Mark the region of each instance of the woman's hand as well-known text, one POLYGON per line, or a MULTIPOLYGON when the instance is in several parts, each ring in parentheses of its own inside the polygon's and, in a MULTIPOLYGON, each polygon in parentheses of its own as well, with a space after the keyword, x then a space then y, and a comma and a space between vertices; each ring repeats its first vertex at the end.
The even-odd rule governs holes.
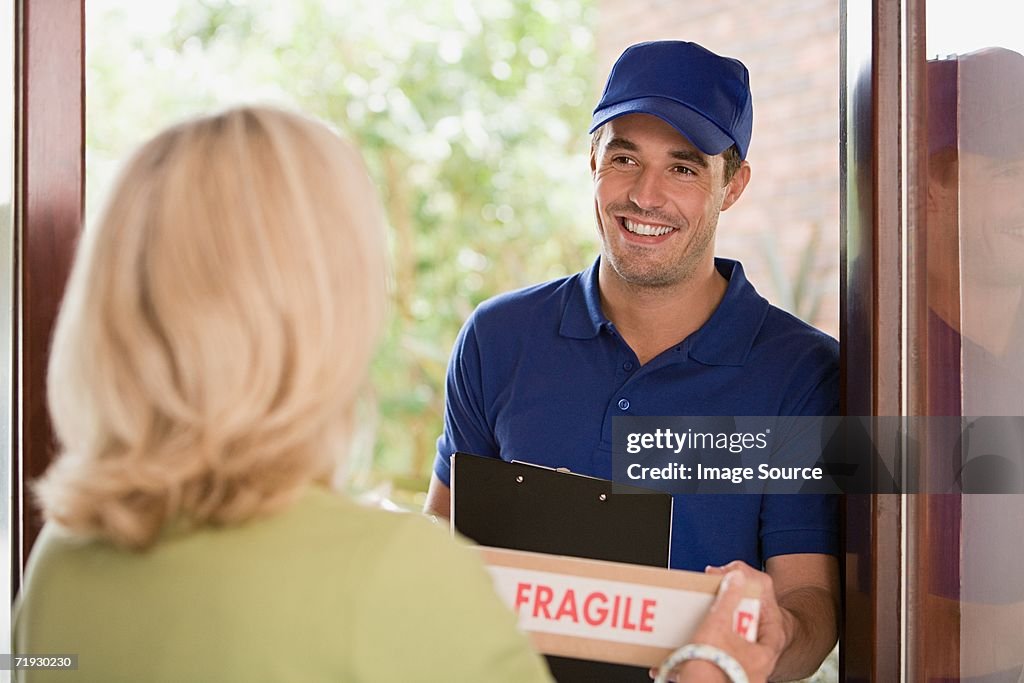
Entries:
MULTIPOLYGON (((733 570, 726 573, 717 596, 709 612, 694 635, 692 642, 716 647, 732 657, 742 666, 751 683, 763 683, 774 668, 785 641, 782 620, 778 614, 771 614, 772 609, 778 611, 770 585, 766 594, 762 585, 761 613, 757 642, 751 643, 733 631, 733 615, 743 597, 744 588, 748 580, 743 571, 733 570)), ((729 677, 712 662, 701 660, 688 660, 674 669, 668 680, 680 683, 708 683, 717 682, 728 683, 729 677)), ((655 679, 658 669, 651 669, 650 676, 655 679)))

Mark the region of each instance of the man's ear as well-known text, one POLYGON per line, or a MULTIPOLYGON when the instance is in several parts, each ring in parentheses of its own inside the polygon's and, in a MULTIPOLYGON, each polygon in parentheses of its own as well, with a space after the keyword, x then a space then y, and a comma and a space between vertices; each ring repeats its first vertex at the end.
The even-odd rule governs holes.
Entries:
POLYGON ((597 152, 596 145, 592 142, 590 149, 590 165, 592 176, 596 176, 597 160, 596 156, 597 152))
POLYGON ((726 186, 722 204, 721 210, 724 211, 731 207, 739 198, 742 194, 750 179, 751 171, 750 164, 744 160, 734 174, 732 178, 726 186))

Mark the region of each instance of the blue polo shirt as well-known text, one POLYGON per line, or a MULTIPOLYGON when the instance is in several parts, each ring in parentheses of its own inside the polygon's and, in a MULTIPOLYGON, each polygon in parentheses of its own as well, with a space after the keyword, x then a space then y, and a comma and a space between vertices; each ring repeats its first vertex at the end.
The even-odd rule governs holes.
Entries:
MULTIPOLYGON (((577 473, 610 479, 612 471, 612 418, 618 416, 718 416, 833 415, 838 409, 838 344, 834 339, 770 304, 748 282, 738 262, 716 258, 716 268, 729 281, 723 300, 708 321, 690 336, 642 366, 601 309, 598 282, 599 259, 588 269, 575 275, 504 294, 482 303, 466 322, 457 339, 448 370, 445 419, 434 470, 441 481, 450 485, 450 455, 457 451, 569 469, 577 473)), ((672 531, 672 567, 698 571, 739 559, 759 569, 769 556, 797 553, 839 553, 835 497, 804 495, 675 495, 672 531)))

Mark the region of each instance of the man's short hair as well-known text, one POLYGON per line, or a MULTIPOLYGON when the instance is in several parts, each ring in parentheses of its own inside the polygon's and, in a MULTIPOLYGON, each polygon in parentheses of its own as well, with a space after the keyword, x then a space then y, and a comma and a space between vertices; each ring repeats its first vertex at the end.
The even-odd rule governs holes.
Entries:
POLYGON ((742 164, 743 160, 736 145, 734 144, 725 150, 722 154, 724 165, 724 183, 729 183, 742 164))

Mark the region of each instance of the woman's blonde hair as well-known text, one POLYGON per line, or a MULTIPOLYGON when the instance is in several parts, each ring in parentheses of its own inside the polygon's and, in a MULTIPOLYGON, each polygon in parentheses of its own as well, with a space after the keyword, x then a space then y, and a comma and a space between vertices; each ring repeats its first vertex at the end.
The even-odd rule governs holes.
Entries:
POLYGON ((35 488, 47 518, 77 533, 137 549, 150 545, 170 520, 220 524, 236 523, 278 508, 295 498, 314 479, 328 477, 336 463, 334 449, 365 376, 385 307, 385 227, 379 201, 357 151, 321 123, 296 114, 268 108, 245 107, 175 125, 142 146, 127 162, 96 225, 83 235, 55 333, 48 375, 49 405, 62 453, 35 488))

